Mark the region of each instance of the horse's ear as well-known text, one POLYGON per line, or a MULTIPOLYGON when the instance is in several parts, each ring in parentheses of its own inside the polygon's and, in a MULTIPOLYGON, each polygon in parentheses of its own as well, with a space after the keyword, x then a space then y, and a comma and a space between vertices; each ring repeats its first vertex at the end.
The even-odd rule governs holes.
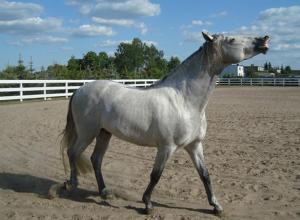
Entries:
POLYGON ((213 38, 214 39, 212 35, 211 35, 207 32, 202 32, 202 34, 204 38, 207 42, 213 42, 213 38))

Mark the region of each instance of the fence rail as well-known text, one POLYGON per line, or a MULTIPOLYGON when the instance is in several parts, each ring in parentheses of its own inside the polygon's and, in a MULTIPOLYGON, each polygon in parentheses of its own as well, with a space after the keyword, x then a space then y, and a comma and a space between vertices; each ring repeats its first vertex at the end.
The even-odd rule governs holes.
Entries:
MULTIPOLYGON (((94 80, 0 80, 0 101, 18 100, 22 101, 26 99, 42 99, 46 100, 50 98, 57 97, 65 97, 67 98, 72 95, 73 91, 77 89, 81 86, 88 82, 92 82, 94 80)), ((300 86, 300 78, 222 78, 216 81, 216 85, 239 86, 300 86)), ((134 80, 113 80, 113 81, 124 84, 130 87, 146 87, 156 82, 158 79, 138 79, 134 80)))
POLYGON ((221 78, 217 81, 217 85, 227 85, 231 86, 235 85, 246 86, 300 86, 300 78, 221 78))
MULTIPOLYGON (((0 101, 18 100, 22 101, 26 99, 42 99, 46 100, 50 98, 57 97, 65 97, 67 98, 72 95, 73 91, 77 89, 86 83, 94 81, 95 80, 0 80, 0 101)), ((124 84, 130 87, 146 87, 152 84, 158 80, 154 79, 137 79, 135 80, 113 80, 113 81, 124 84)))

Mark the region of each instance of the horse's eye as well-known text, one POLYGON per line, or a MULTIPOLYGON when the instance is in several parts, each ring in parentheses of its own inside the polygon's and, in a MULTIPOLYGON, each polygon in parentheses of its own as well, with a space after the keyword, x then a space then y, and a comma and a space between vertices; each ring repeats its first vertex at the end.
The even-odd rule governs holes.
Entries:
POLYGON ((229 41, 229 43, 233 43, 235 40, 235 38, 231 38, 229 41))

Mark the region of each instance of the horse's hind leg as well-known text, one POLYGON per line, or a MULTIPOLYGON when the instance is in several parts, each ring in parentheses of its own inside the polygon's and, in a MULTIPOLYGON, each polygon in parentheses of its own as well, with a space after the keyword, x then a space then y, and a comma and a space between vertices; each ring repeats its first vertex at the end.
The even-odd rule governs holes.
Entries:
POLYGON ((84 151, 91 142, 93 140, 88 140, 81 138, 77 137, 70 146, 67 151, 68 159, 69 157, 70 171, 70 180, 65 183, 65 187, 67 191, 71 191, 75 189, 78 185, 78 180, 77 176, 78 174, 77 161, 82 152, 84 151))
POLYGON ((146 214, 150 214, 153 209, 153 207, 151 201, 151 195, 153 191, 154 188, 158 182, 160 178, 166 163, 168 159, 173 153, 176 149, 176 147, 175 146, 172 146, 168 147, 164 147, 158 148, 157 154, 155 160, 154 166, 150 176, 150 182, 148 186, 143 195, 143 199, 142 199, 145 204, 145 210, 146 214))
POLYGON ((107 191, 104 181, 101 169, 101 167, 104 155, 108 147, 110 139, 112 135, 110 133, 103 129, 101 129, 100 133, 96 138, 96 143, 95 148, 91 157, 91 161, 94 169, 97 182, 99 191, 101 197, 106 198, 109 196, 109 191, 107 191))
POLYGON ((205 166, 203 152, 203 148, 201 142, 196 142, 185 148, 186 150, 189 154, 195 166, 202 181, 204 185, 208 200, 210 205, 214 206, 214 210, 217 214, 221 214, 223 210, 221 206, 218 202, 213 192, 211 183, 208 171, 206 167, 205 166))

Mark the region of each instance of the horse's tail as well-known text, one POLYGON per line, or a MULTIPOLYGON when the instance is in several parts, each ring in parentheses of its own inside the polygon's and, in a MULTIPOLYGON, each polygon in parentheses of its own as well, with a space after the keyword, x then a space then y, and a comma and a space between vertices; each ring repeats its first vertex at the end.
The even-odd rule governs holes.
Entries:
MULTIPOLYGON (((75 94, 75 92, 74 92, 70 99, 69 104, 67 116, 67 121, 66 126, 62 133, 63 136, 61 142, 60 149, 65 173, 67 174, 67 164, 65 156, 65 149, 69 149, 74 142, 76 141, 77 135, 76 128, 74 122, 72 110, 72 101, 75 94)), ((92 170, 92 167, 90 161, 81 154, 77 160, 76 163, 77 170, 79 174, 81 173, 83 174, 88 172, 92 170)))

